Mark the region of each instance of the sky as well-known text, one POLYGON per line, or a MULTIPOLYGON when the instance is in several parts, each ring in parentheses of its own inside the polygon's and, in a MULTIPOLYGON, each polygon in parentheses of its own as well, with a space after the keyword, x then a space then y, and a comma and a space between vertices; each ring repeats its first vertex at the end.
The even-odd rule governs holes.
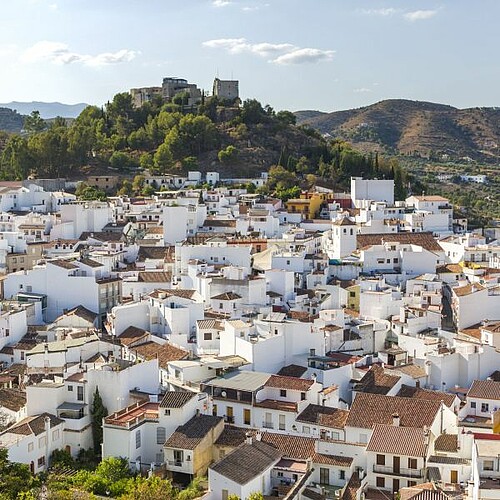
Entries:
POLYGON ((118 93, 140 86, 159 86, 164 76, 182 77, 206 90, 211 90, 214 77, 239 80, 241 98, 254 98, 277 109, 334 111, 364 106, 388 98, 400 98, 438 102, 460 107, 500 106, 500 68, 498 52, 500 45, 500 1, 495 0, 106 0, 2 0, 0 23, 0 102, 19 101, 80 102, 101 105, 118 93))

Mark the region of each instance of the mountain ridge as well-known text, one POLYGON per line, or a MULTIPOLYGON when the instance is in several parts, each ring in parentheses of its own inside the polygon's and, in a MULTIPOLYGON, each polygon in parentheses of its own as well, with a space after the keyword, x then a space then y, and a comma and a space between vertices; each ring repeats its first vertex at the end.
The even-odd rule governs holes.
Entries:
POLYGON ((33 101, 29 102, 19 101, 12 101, 8 103, 0 103, 0 108, 5 108, 17 111, 20 115, 28 115, 33 111, 39 111, 42 118, 45 119, 50 119, 59 116, 66 118, 76 118, 88 104, 84 103, 67 104, 56 101, 55 102, 33 101))
POLYGON ((364 107, 327 113, 313 110, 303 110, 295 112, 298 124, 310 126, 322 133, 346 140, 362 150, 421 156, 446 155, 453 159, 468 157, 480 161, 497 161, 500 156, 500 108, 493 107, 457 108, 446 104, 402 99, 387 99, 364 107))

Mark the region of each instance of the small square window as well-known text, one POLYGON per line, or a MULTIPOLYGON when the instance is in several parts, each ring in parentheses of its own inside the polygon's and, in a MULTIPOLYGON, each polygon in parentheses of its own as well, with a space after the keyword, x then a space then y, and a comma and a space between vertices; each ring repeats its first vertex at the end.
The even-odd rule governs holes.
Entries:
POLYGON ((280 397, 286 397, 287 395, 287 391, 283 389, 281 389, 280 392, 280 397))

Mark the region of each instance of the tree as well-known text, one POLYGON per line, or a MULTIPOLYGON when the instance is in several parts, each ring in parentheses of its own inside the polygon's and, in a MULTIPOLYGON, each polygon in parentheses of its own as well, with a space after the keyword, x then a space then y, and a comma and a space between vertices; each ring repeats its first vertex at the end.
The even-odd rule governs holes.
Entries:
POLYGON ((138 175, 134 177, 132 184, 132 190, 136 193, 140 192, 142 189, 144 185, 145 181, 145 177, 142 175, 138 175))
POLYGON ((218 152, 218 158, 221 163, 230 163, 230 162, 235 160, 238 154, 238 152, 237 148, 232 145, 229 145, 224 149, 218 152))
POLYGON ((129 154, 121 151, 114 151, 110 158, 109 162, 112 167, 121 170, 125 170, 132 167, 135 163, 132 159, 129 154))
POLYGON ((93 186, 90 186, 82 182, 78 184, 75 194, 78 198, 82 200, 91 201, 106 201, 107 197, 105 192, 93 186))
POLYGON ((120 196, 130 196, 133 192, 132 184, 129 180, 125 179, 123 181, 121 186, 117 193, 120 196))
POLYGON ((133 482, 129 483, 130 488, 125 494, 120 497, 120 500, 174 500, 178 498, 176 491, 170 481, 162 479, 156 476, 153 476, 147 479, 140 477, 135 478, 133 482))
POLYGON ((8 450, 5 448, 0 448, 0 498, 11 499, 15 499, 24 493, 28 493, 34 488, 39 486, 39 482, 37 478, 33 477, 28 466, 23 464, 8 461, 8 450))
POLYGON ((285 125, 295 125, 296 123, 296 116, 292 112, 285 110, 283 110, 276 113, 276 118, 277 120, 285 125))
POLYGON ((262 493, 258 492, 252 492, 247 498, 246 500, 264 500, 262 493))
POLYGON ((92 432, 93 436, 94 448, 95 453, 99 455, 101 452, 101 446, 103 439, 103 430, 102 428, 103 420, 108 414, 107 408, 103 404, 102 398, 101 398, 98 387, 96 388, 93 401, 91 409, 92 425, 92 432))
POLYGON ((25 117, 24 124, 24 130, 29 134, 35 134, 41 132, 47 128, 46 122, 41 118, 39 111, 33 111, 30 115, 25 117))
POLYGON ((153 157, 154 167, 163 173, 167 171, 171 166, 174 162, 172 151, 171 153, 170 145, 165 142, 159 146, 156 152, 153 157))

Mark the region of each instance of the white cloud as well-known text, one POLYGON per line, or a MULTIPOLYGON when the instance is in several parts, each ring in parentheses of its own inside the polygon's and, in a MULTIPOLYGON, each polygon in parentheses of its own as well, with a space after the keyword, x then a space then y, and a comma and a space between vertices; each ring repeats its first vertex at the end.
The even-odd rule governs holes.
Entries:
POLYGON ((399 9, 391 8, 381 8, 377 9, 359 9, 358 12, 364 15, 380 16, 385 17, 391 16, 397 13, 399 9))
POLYGON ((293 49, 292 51, 279 56, 270 62, 283 65, 293 64, 314 63, 326 61, 330 61, 334 58, 335 51, 331 50, 324 50, 312 48, 293 49))
POLYGON ((58 10, 58 5, 55 3, 49 4, 49 9, 54 11, 58 10))
POLYGON ((301 48, 289 43, 282 43, 276 44, 267 42, 257 43, 250 43, 244 38, 232 38, 228 39, 219 39, 209 40, 202 43, 204 47, 227 50, 230 54, 249 53, 263 57, 270 58, 269 62, 283 65, 309 63, 314 62, 329 61, 333 58, 335 51, 331 50, 324 50, 313 48, 301 48))
POLYGON ((230 0, 212 0, 212 4, 213 6, 218 8, 225 7, 231 4, 233 2, 230 0))
POLYGON ((429 19, 433 17, 437 14, 438 10, 419 10, 415 11, 407 12, 403 17, 407 20, 411 22, 415 22, 416 21, 429 19))
POLYGON ((75 63, 81 63, 86 65, 95 67, 132 61, 138 53, 127 49, 123 49, 113 53, 108 52, 95 55, 79 54, 70 50, 68 45, 60 42, 40 41, 35 44, 24 51, 21 58, 23 62, 30 63, 34 63, 42 61, 48 61, 60 65, 65 65, 75 63))
POLYGON ((353 92, 358 93, 369 93, 373 91, 369 88, 363 87, 361 88, 359 88, 353 89, 353 92))

